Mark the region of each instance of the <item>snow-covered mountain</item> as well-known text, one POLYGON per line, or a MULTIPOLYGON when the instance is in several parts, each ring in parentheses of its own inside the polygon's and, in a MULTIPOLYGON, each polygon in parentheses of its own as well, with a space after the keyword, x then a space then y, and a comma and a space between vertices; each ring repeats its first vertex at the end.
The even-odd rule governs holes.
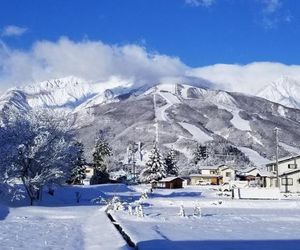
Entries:
POLYGON ((274 157, 275 148, 274 143, 274 127, 280 127, 280 155, 285 156, 291 153, 299 152, 298 145, 300 145, 300 110, 287 107, 259 97, 217 90, 211 90, 198 84, 194 85, 171 83, 159 84, 155 86, 143 86, 135 89, 132 83, 115 80, 108 85, 113 87, 108 89, 104 83, 91 83, 75 77, 69 77, 61 79, 52 80, 10 90, 0 98, 0 107, 2 111, 9 108, 26 109, 36 107, 65 108, 74 114, 78 136, 85 145, 88 157, 92 151, 96 132, 101 129, 107 132, 115 152, 115 162, 124 160, 128 144, 133 141, 142 143, 145 158, 156 137, 156 128, 158 127, 159 146, 164 152, 172 147, 179 152, 182 163, 186 167, 186 159, 191 159, 193 151, 198 142, 203 143, 227 143, 235 147, 257 165, 262 164, 274 157))
POLYGON ((79 135, 90 150, 93 145, 89 144, 98 128, 106 130, 110 134, 118 156, 124 155, 124 147, 131 141, 140 141, 148 151, 156 137, 156 127, 158 126, 160 147, 164 150, 172 147, 181 153, 186 158, 191 158, 194 149, 197 142, 203 143, 212 142, 226 142, 233 145, 250 158, 252 162, 259 166, 274 157, 275 148, 274 143, 274 128, 278 126, 281 130, 280 137, 280 155, 284 156, 292 153, 299 152, 298 146, 300 142, 300 110, 292 109, 258 97, 203 88, 182 84, 160 84, 141 93, 137 94, 132 93, 125 99, 103 105, 96 105, 87 109, 82 109, 76 112, 79 135), (156 105, 154 102, 155 95, 156 105))
POLYGON ((262 97, 271 101, 276 102, 288 107, 300 109, 300 95, 299 97, 300 89, 300 81, 295 80, 289 77, 284 76, 286 77, 282 77, 263 88, 257 95, 257 96, 262 97))

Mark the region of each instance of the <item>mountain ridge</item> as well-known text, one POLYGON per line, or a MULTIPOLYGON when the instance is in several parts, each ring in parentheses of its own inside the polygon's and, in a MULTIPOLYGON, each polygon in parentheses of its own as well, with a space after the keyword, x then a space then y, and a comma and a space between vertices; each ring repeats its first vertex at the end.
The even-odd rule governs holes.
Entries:
POLYGON ((219 90, 213 90, 206 87, 193 86, 188 84, 166 83, 136 88, 130 86, 107 89, 102 85, 92 84, 76 78, 67 78, 66 82, 62 80, 45 81, 36 89, 29 86, 8 91, 5 95, 0 98, 0 103, 4 107, 12 107, 25 110, 31 107, 65 108, 74 115, 78 138, 86 145, 87 157, 90 158, 96 133, 100 129, 107 131, 117 155, 115 163, 126 160, 126 147, 132 141, 143 142, 144 162, 156 136, 156 127, 158 126, 160 147, 165 151, 172 147, 180 153, 180 159, 183 164, 191 160, 193 151, 197 143, 229 143, 245 154, 251 160, 254 165, 261 165, 273 157, 275 152, 273 131, 275 127, 280 127, 284 134, 280 136, 280 155, 285 156, 298 150, 297 146, 300 142, 300 110, 289 108, 277 103, 271 102, 263 98, 239 93, 219 90), (50 97, 46 98, 42 96, 50 93, 50 97), (68 101, 73 105, 67 106, 68 101))

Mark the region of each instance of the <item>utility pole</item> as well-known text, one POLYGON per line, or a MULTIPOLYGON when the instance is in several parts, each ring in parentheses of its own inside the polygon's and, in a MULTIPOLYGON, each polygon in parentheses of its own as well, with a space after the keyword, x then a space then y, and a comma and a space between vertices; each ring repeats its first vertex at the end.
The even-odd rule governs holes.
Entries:
POLYGON ((279 140, 278 138, 279 128, 276 127, 274 130, 275 131, 276 147, 276 171, 277 183, 277 187, 280 188, 279 173, 279 165, 278 161, 279 147, 279 140))

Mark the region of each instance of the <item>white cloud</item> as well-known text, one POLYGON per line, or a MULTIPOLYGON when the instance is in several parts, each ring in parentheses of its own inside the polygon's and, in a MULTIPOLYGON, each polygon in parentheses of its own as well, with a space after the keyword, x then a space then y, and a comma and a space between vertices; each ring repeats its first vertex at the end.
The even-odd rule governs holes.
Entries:
POLYGON ((277 11, 281 8, 282 4, 281 0, 262 0, 262 2, 264 6, 263 12, 264 11, 266 13, 273 13, 277 11))
POLYGON ((143 47, 132 44, 122 46, 105 44, 100 41, 92 41, 86 40, 79 42, 72 41, 67 38, 61 38, 57 42, 43 41, 36 42, 29 51, 20 51, 9 48, 4 44, 0 45, 0 82, 2 89, 24 83, 32 82, 72 75, 78 76, 88 80, 103 82, 114 76, 121 79, 131 79, 135 84, 156 83, 165 77, 180 77, 185 75, 185 72, 188 67, 177 58, 159 54, 154 52, 150 53, 143 47))
POLYGON ((262 5, 261 17, 261 21, 260 22, 263 26, 264 28, 271 29, 275 28, 281 23, 288 23, 292 22, 293 18, 291 14, 289 9, 283 8, 283 1, 281 0, 259 0, 262 5))
POLYGON ((20 36, 24 34, 27 30, 27 28, 23 27, 21 27, 13 25, 9 25, 9 26, 4 27, 2 32, 2 36, 6 37, 13 36, 20 36))
POLYGON ((205 7, 209 7, 215 3, 215 0, 185 0, 185 3, 191 6, 197 7, 201 6, 205 7))
POLYGON ((218 64, 199 68, 191 69, 189 73, 191 75, 205 78, 211 81, 216 82, 218 87, 225 90, 248 93, 249 94, 255 94, 261 89, 268 84, 277 79, 283 76, 289 76, 297 80, 300 80, 300 65, 287 65, 279 63, 269 62, 254 62, 249 64, 244 65, 230 64, 218 64))

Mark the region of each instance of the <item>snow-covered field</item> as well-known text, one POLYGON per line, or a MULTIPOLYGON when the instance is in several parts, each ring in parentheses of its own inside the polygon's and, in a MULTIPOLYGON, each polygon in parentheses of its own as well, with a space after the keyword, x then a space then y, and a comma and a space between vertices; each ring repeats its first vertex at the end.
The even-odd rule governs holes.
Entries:
MULTIPOLYGON (((225 196, 218 196, 218 192, 210 187, 193 187, 189 186, 182 189, 174 190, 163 190, 155 189, 143 203, 145 217, 139 217, 129 214, 128 210, 111 212, 112 216, 136 245, 141 249, 226 249, 230 250, 235 249, 241 250, 246 249, 300 249, 300 200, 297 196, 290 199, 285 198, 281 200, 233 200, 225 196), (193 210, 196 202, 201 206, 202 217, 193 216, 193 210), (180 217, 178 213, 181 205, 185 208, 186 217, 180 217)), ((133 204, 148 186, 127 186, 119 184, 58 188, 53 197, 44 192, 43 201, 37 206, 30 207, 24 204, 14 204, 14 207, 5 205, 3 201, 0 206, 0 249, 99 249, 103 250, 118 249, 129 249, 125 241, 105 214, 103 206, 91 204, 91 199, 99 196, 107 198, 117 195, 123 200, 133 204), (82 194, 79 203, 76 202, 76 192, 82 194)))
POLYGON ((129 189, 123 185, 100 185, 97 186, 62 187, 56 190, 54 196, 50 196, 46 193, 43 194, 43 201, 37 206, 28 206, 23 202, 16 207, 9 207, 0 203, 0 250, 33 250, 47 249, 80 250, 84 249, 91 250, 105 249, 109 250, 120 249, 124 250, 128 249, 127 245, 125 241, 105 214, 103 206, 95 205, 90 200, 99 196, 108 198, 115 194, 122 197, 124 193, 133 197, 136 194, 131 194, 129 189), (76 202, 76 192, 80 192, 81 196, 79 203, 76 202))
POLYGON ((124 230, 138 246, 141 249, 165 249, 235 249, 239 250, 248 249, 300 249, 300 200, 294 200, 258 201, 244 200, 232 200, 226 197, 220 198, 215 191, 207 187, 187 187, 180 190, 154 190, 154 193, 144 203, 145 218, 140 218, 130 215, 125 211, 120 211, 114 212, 113 216, 120 224, 124 230), (199 203, 202 211, 202 217, 193 216, 194 205, 197 201, 199 203), (181 204, 185 207, 186 217, 182 217, 178 216, 181 204))

